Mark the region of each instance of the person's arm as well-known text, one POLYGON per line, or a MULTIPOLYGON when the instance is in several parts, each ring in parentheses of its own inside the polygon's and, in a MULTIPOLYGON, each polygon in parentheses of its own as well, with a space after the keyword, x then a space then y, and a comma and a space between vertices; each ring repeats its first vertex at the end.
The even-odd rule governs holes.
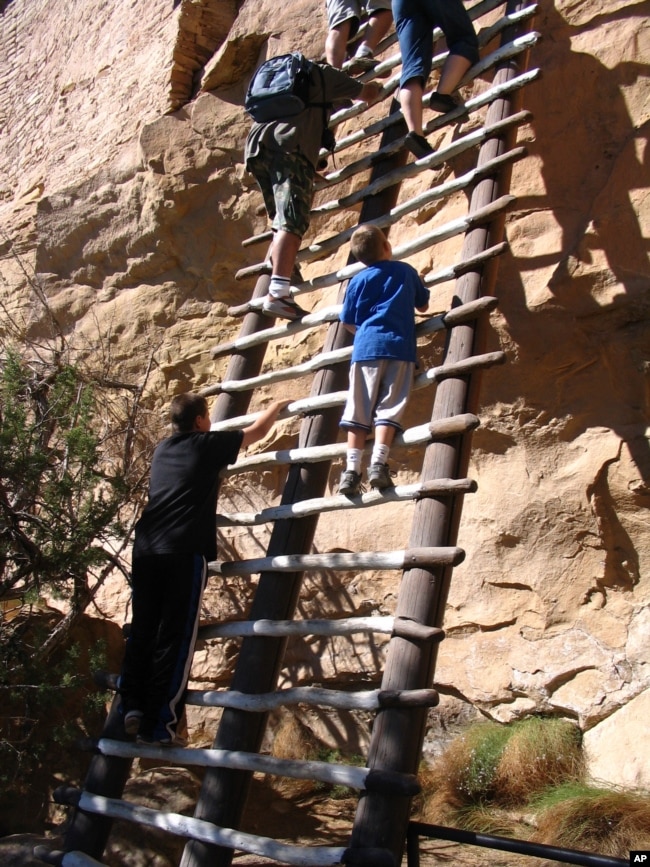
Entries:
POLYGON ((382 85, 377 82, 368 82, 363 85, 363 88, 357 98, 366 102, 369 106, 378 99, 382 89, 382 85))
POLYGON ((292 402, 292 399, 284 399, 275 401, 255 419, 255 421, 248 426, 242 429, 243 436, 242 443, 242 448, 246 448, 250 445, 264 438, 271 429, 279 414, 282 410, 292 402))

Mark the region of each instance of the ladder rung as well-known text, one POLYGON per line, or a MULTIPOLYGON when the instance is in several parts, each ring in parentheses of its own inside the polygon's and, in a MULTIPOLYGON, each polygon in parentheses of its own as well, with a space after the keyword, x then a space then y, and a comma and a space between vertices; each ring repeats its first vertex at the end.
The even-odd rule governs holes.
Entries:
MULTIPOLYGON (((346 443, 334 443, 323 446, 308 446, 299 448, 265 452, 243 458, 221 472, 223 477, 267 466, 284 465, 294 463, 312 463, 344 457, 346 450, 346 443)), ((472 414, 466 413, 407 429, 395 437, 394 447, 417 445, 469 432, 479 425, 478 417, 472 414)), ((431 369, 417 378, 414 387, 419 388, 428 386, 437 381, 455 376, 463 376, 475 368, 487 367, 505 360, 505 354, 497 352, 477 357, 474 364, 463 361, 431 369)), ((347 392, 340 393, 342 403, 347 392)), ((371 449, 369 444, 363 451, 367 452, 371 449)), ((350 498, 350 502, 357 502, 358 498, 350 498)))
POLYGON ((273 340, 285 338, 289 335, 303 331, 338 319, 341 305, 334 305, 329 307, 321 309, 298 320, 288 322, 284 325, 271 327, 217 346, 211 350, 211 357, 215 358, 253 347, 273 340))
POLYGON ((202 640, 251 636, 338 636, 349 635, 361 632, 392 634, 395 620, 391 615, 383 617, 366 617, 344 618, 337 620, 272 620, 264 619, 249 621, 236 621, 212 624, 199 627, 198 636, 202 640))
POLYGON ((371 551, 365 552, 331 552, 319 554, 294 554, 273 556, 236 561, 226 561, 209 564, 211 573, 229 577, 249 575, 264 572, 290 573, 306 571, 327 570, 350 571, 356 570, 425 568, 440 565, 458 565, 465 558, 463 549, 452 546, 446 547, 423 547, 384 552, 371 551))
POLYGON ((218 513, 216 519, 216 527, 243 526, 251 526, 286 519, 343 510, 373 507, 389 502, 406 502, 419 500, 429 497, 455 496, 473 493, 477 490, 476 481, 469 479, 438 479, 409 485, 399 485, 380 491, 371 490, 352 499, 342 495, 310 499, 263 509, 258 512, 244 513, 218 513))
POLYGON ((387 617, 368 617, 346 618, 338 620, 275 620, 236 621, 206 625, 199 628, 198 635, 201 640, 255 636, 279 637, 286 636, 341 636, 364 632, 379 634, 386 634, 423 640, 439 641, 444 638, 444 631, 437 627, 428 626, 406 618, 386 616, 387 617))
POLYGON ((162 759, 184 765, 206 768, 223 767, 290 778, 323 782, 332 785, 343 785, 359 790, 385 792, 397 791, 400 795, 411 796, 420 793, 421 787, 415 775, 386 770, 373 769, 337 763, 279 758, 252 753, 214 749, 200 749, 146 745, 125 741, 102 738, 97 741, 90 741, 88 746, 103 755, 125 758, 139 758, 162 759))
POLYGON ((153 827, 169 833, 206 843, 239 850, 300 867, 327 867, 341 862, 346 850, 341 847, 303 847, 282 843, 273 839, 217 826, 207 821, 171 812, 162 812, 141 805, 131 804, 123 800, 83 792, 78 799, 78 807, 85 812, 153 827))
POLYGON ((249 277, 258 277, 266 274, 270 275, 272 272, 272 267, 269 261, 265 261, 239 269, 235 274, 235 279, 240 280, 249 277))
POLYGON ((378 710, 382 708, 431 707, 437 706, 439 699, 437 691, 432 689, 422 689, 395 691, 370 690, 351 692, 324 689, 319 687, 295 687, 269 693, 251 694, 227 690, 222 691, 210 690, 187 690, 187 703, 193 706, 231 708, 251 712, 264 712, 281 707, 297 704, 352 710, 378 710))

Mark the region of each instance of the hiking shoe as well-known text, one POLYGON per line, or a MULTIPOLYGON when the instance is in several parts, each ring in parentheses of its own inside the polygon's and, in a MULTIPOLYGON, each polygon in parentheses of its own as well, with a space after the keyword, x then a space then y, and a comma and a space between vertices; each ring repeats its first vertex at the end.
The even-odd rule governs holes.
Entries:
POLYGON ((309 313, 302 308, 290 297, 277 298, 267 294, 262 307, 262 313, 268 316, 284 318, 290 320, 298 320, 309 313))
POLYGON ((130 710, 124 716, 124 729, 126 734, 132 736, 137 735, 138 733, 143 715, 143 712, 139 710, 130 710))
POLYGON ((378 60, 369 55, 359 55, 353 57, 342 65, 343 70, 349 75, 353 77, 373 70, 378 64, 378 60))
POLYGON ((393 484, 388 464, 375 463, 370 466, 368 473, 368 481, 371 488, 378 490, 383 490, 389 487, 393 487, 393 484))
POLYGON ((426 138, 412 131, 411 131, 406 135, 404 143, 408 150, 418 159, 428 156, 435 152, 426 138))
POLYGON ((356 496, 360 491, 362 474, 352 470, 346 470, 341 475, 338 490, 339 493, 347 496, 356 496))
POLYGON ((445 94, 434 92, 431 94, 429 106, 433 111, 444 113, 451 111, 459 107, 465 108, 464 103, 450 94, 445 94))

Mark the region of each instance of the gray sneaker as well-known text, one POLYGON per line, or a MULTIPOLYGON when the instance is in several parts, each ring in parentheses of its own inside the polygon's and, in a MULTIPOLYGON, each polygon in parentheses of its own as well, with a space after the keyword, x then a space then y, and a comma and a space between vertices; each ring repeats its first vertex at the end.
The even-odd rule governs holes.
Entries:
POLYGON ((355 496, 360 492, 361 480, 361 473, 351 470, 346 470, 341 475, 338 490, 339 493, 347 496, 355 496))
POLYGON ((379 490, 383 490, 390 487, 393 487, 393 483, 388 464, 375 463, 370 466, 368 474, 368 480, 371 488, 379 490))
POLYGON ((290 297, 276 298, 268 294, 263 303, 262 310, 263 314, 274 317, 279 317, 291 320, 296 320, 300 319, 309 313, 302 308, 290 297))
POLYGON ((379 61, 369 55, 356 55, 342 65, 343 70, 349 75, 353 77, 371 71, 377 66, 379 61))

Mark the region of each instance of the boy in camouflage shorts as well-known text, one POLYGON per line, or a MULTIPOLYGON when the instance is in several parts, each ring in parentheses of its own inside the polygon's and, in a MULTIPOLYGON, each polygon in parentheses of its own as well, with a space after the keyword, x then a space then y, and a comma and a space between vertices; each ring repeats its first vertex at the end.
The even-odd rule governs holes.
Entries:
POLYGON ((309 103, 301 113, 293 117, 261 123, 254 123, 248 136, 245 151, 245 167, 254 175, 262 192, 266 209, 272 221, 273 237, 271 252, 272 273, 268 294, 264 301, 262 311, 265 315, 293 320, 301 318, 307 312, 294 301, 290 283, 302 238, 309 225, 315 173, 319 157, 324 122, 323 104, 331 105, 346 99, 362 99, 370 103, 379 96, 380 86, 374 83, 363 84, 341 71, 323 63, 321 67, 322 77, 315 68, 310 78, 309 103))

